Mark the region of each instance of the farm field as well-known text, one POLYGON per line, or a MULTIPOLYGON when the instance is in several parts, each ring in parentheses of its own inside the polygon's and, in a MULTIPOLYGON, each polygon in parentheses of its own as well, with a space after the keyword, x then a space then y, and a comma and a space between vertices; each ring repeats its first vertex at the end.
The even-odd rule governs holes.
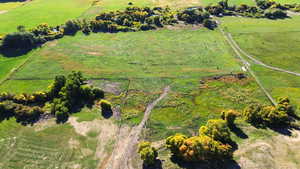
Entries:
MULTIPOLYGON (((66 0, 62 1, 58 0, 35 0, 28 2, 24 5, 9 10, 5 13, 0 14, 0 22, 5 24, 0 24, 0 34, 4 34, 12 32, 17 31, 17 26, 22 25, 29 29, 42 23, 47 23, 50 25, 57 25, 62 24, 66 21, 78 17, 86 10, 91 6, 92 0, 66 0)), ((2 10, 6 10, 3 6, 2 10)))
POLYGON ((220 33, 216 31, 208 31, 203 29, 197 30, 170 30, 166 29, 164 30, 141 32, 110 34, 92 34, 88 36, 80 34, 74 37, 67 37, 60 40, 49 43, 48 46, 36 52, 30 57, 30 61, 14 74, 10 79, 53 79, 55 75, 62 74, 78 69, 84 73, 90 78, 146 78, 156 77, 173 78, 180 77, 189 78, 193 77, 206 76, 219 73, 228 73, 242 70, 241 69, 238 62, 235 58, 231 56, 231 52, 224 39, 220 33))
MULTIPOLYGON (((300 73, 300 17, 295 13, 290 17, 283 19, 254 19, 239 13, 235 16, 218 17, 212 14, 207 16, 205 21, 192 24, 182 20, 172 25, 163 23, 162 27, 155 23, 170 15, 149 14, 147 22, 136 19, 145 13, 137 10, 135 13, 115 15, 113 19, 99 19, 100 30, 94 29, 93 22, 88 21, 91 32, 84 34, 84 23, 74 23, 70 27, 76 29, 75 33, 64 34, 62 38, 42 42, 22 54, 23 50, 13 50, 6 54, 5 45, 1 46, 0 63, 0 169, 150 169, 280 169, 284 168, 295 169, 300 168, 299 160, 300 136, 300 76, 274 70, 251 60, 248 54, 267 65, 295 72, 300 73), (149 141, 159 154, 157 160, 148 167, 138 144, 143 141, 149 141), (108 31, 102 30, 108 22, 117 25, 115 20, 132 16, 136 18, 131 25, 140 25, 128 31, 107 26, 108 31), (180 132, 189 137, 182 141, 179 136, 170 142, 166 138, 180 132), (155 25, 155 29, 145 31, 141 28, 147 24, 151 26, 155 25), (215 126, 208 126, 212 119, 217 122, 215 126), (81 74, 73 71, 80 71, 86 79, 82 81, 81 74), (291 108, 288 99, 276 100, 283 97, 290 98, 291 108), (207 22, 211 24, 218 27, 207 27, 207 22), (232 45, 231 36, 238 46, 232 45)), ((0 28, 0 35, 16 31, 16 26, 23 25, 30 28, 45 21, 51 25, 59 25, 70 19, 93 19, 98 13, 120 10, 130 6, 127 0, 64 0, 33 0, 25 2, 15 2, 0 3, 0 10, 8 10, 0 16, 0 28)), ((145 7, 166 6, 176 10, 210 4, 216 4, 218 0, 132 0, 133 6, 145 7)), ((239 4, 256 5, 254 0, 230 0, 229 5, 239 4)), ((183 16, 203 17, 200 10, 188 15, 195 8, 189 8, 183 16)), ((282 3, 292 3, 295 1, 275 0, 282 3)), ((36 36, 48 37, 42 33, 36 36)), ((110 18, 111 13, 104 16, 110 18)), ((64 31, 69 30, 63 26, 64 31)))

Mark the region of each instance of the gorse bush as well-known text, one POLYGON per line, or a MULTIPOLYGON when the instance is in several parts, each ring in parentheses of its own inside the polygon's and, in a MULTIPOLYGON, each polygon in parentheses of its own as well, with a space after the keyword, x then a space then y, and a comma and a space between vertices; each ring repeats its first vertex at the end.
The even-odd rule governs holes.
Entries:
POLYGON ((173 155, 183 160, 188 161, 192 161, 196 162, 199 161, 214 160, 212 159, 224 160, 232 158, 233 153, 233 149, 227 142, 231 142, 230 133, 229 129, 225 121, 217 119, 213 119, 208 121, 206 126, 201 126, 199 130, 199 136, 190 137, 190 138, 182 134, 176 134, 167 138, 166 143, 167 148, 171 151, 173 155))
POLYGON ((288 98, 279 98, 278 105, 276 106, 265 106, 257 104, 249 105, 251 106, 246 107, 243 113, 243 117, 244 117, 246 121, 256 126, 260 126, 264 127, 266 126, 275 127, 290 124, 290 120, 289 116, 295 116, 294 110, 288 98))
POLYGON ((5 102, 0 102, 0 120, 2 120, 7 119, 11 117, 15 117, 17 121, 18 122, 19 122, 26 125, 34 122, 39 119, 40 115, 44 113, 44 112, 40 107, 36 106, 31 107, 20 104, 15 103, 12 101, 3 101, 5 102))
POLYGON ((138 146, 138 152, 140 155, 140 156, 144 163, 144 165, 149 166, 154 165, 158 155, 157 150, 153 147, 151 147, 151 143, 149 142, 140 142, 138 146))
POLYGON ((225 111, 221 112, 221 118, 226 121, 226 122, 229 127, 233 127, 234 126, 234 122, 235 120, 239 115, 239 113, 233 110, 227 110, 229 111, 225 111))
POLYGON ((227 143, 231 142, 230 131, 227 124, 225 120, 219 119, 210 119, 212 120, 208 120, 207 124, 205 126, 201 126, 199 130, 199 134, 201 135, 205 135, 210 137, 215 140, 219 141, 223 143, 227 143))

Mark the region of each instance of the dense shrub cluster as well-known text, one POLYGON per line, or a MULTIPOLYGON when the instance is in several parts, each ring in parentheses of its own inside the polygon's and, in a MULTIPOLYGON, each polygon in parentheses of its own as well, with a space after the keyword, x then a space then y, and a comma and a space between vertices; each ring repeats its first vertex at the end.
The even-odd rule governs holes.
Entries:
POLYGON ((249 6, 245 4, 241 4, 237 6, 235 5, 231 6, 228 4, 228 0, 223 0, 218 3, 219 4, 206 6, 204 9, 212 15, 218 16, 229 15, 238 15, 242 16, 260 18, 279 19, 286 18, 287 14, 284 10, 289 10, 296 11, 300 9, 299 5, 295 4, 287 4, 281 5, 281 4, 274 1, 266 0, 256 0, 256 5, 258 6, 249 6))
POLYGON ((69 113, 73 111, 73 110, 82 106, 86 104, 93 104, 93 103, 96 99, 100 99, 104 97, 104 92, 101 90, 97 88, 92 88, 88 86, 86 86, 84 82, 85 80, 86 79, 82 76, 81 72, 72 72, 71 74, 66 77, 62 76, 60 76, 56 77, 54 82, 52 86, 50 87, 50 91, 49 93, 52 98, 51 99, 53 100, 51 104, 51 113, 55 115, 56 116, 58 121, 62 121, 66 120, 69 115, 69 113))
POLYGON ((23 124, 29 124, 34 122, 39 119, 40 115, 44 113, 42 109, 40 107, 36 106, 28 106, 21 104, 14 103, 13 101, 3 101, 5 102, 0 102, 0 120, 2 120, 7 119, 11 117, 15 117, 17 121, 17 122, 21 122, 23 124))
POLYGON ((153 147, 152 147, 150 142, 140 142, 138 146, 138 153, 139 153, 141 158, 143 161, 145 166, 149 166, 154 165, 158 155, 157 150, 153 147))
POLYGON ((263 105, 254 104, 249 106, 244 110, 243 115, 246 121, 256 126, 262 126, 262 127, 266 126, 275 127, 284 125, 288 125, 290 123, 290 119, 289 116, 294 116, 294 110, 290 103, 289 99, 287 98, 280 98, 277 106, 261 106, 263 105))
POLYGON ((92 105, 96 99, 100 99, 104 97, 104 93, 102 90, 88 86, 84 84, 85 79, 80 72, 73 72, 66 77, 64 76, 56 76, 54 81, 52 85, 50 86, 50 90, 46 92, 36 92, 32 94, 22 94, 16 95, 8 93, 1 93, 0 96, 0 120, 1 120, 15 116, 18 121, 27 123, 32 122, 36 119, 38 119, 39 115, 45 113, 42 107, 44 106, 46 102, 51 104, 51 113, 57 117, 57 121, 65 121, 69 115, 69 113, 73 112, 76 108, 80 108, 80 106, 88 105, 92 105))
POLYGON ((216 159, 220 160, 224 160, 232 158, 233 148, 227 143, 231 141, 229 129, 225 121, 223 120, 209 120, 206 126, 201 126, 199 130, 199 136, 190 137, 190 138, 182 134, 177 134, 173 136, 168 137, 166 141, 166 145, 168 149, 170 149, 173 154, 177 157, 186 161, 202 161, 216 159))

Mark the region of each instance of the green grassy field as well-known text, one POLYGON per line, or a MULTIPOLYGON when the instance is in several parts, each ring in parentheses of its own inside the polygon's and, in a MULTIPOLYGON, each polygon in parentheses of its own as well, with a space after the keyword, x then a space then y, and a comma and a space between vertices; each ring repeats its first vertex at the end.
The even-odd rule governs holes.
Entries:
POLYGON ((182 77, 186 78, 204 76, 221 73, 228 73, 241 70, 241 69, 235 58, 231 56, 231 50, 226 44, 221 34, 216 31, 210 31, 205 29, 195 30, 166 30, 140 32, 109 34, 94 34, 87 36, 80 34, 74 37, 67 37, 51 44, 32 55, 29 62, 20 69, 11 79, 26 79, 47 78, 52 79, 55 75, 64 74, 73 70, 83 71, 88 77, 99 78, 141 78, 158 77, 173 78, 182 77))
POLYGON ((17 26, 23 25, 27 28, 31 28, 39 24, 43 23, 47 23, 51 25, 56 25, 64 23, 67 19, 73 19, 79 16, 92 5, 90 0, 63 0, 65 1, 57 0, 33 0, 32 2, 28 2, 26 5, 20 6, 0 15, 0 22, 5 24, 0 24, 0 34, 10 33, 16 31, 17 26))

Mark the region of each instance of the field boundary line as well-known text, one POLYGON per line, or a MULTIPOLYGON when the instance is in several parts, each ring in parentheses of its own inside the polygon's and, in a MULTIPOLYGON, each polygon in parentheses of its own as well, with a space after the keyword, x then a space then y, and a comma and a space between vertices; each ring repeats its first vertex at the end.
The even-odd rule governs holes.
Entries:
POLYGON ((277 104, 277 103, 273 97, 271 95, 264 87, 257 76, 255 74, 251 69, 250 67, 250 63, 244 58, 242 56, 238 49, 237 49, 233 43, 228 36, 229 35, 225 33, 222 28, 219 28, 219 29, 224 37, 225 37, 226 40, 231 47, 242 62, 243 64, 249 72, 252 75, 259 86, 264 93, 273 105, 276 106, 277 104))

